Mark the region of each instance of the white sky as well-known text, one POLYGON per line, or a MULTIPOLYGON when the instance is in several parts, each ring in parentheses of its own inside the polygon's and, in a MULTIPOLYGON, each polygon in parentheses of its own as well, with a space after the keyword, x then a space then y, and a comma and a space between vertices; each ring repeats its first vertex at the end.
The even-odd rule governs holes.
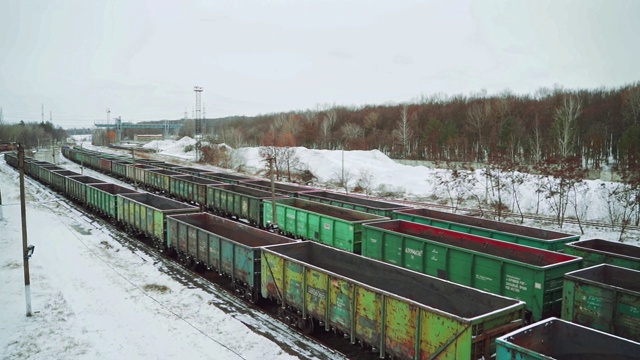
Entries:
POLYGON ((202 100, 208 117, 247 115, 314 108, 320 104, 356 105, 411 101, 423 94, 470 94, 485 89, 492 94, 508 89, 517 93, 532 93, 540 87, 559 85, 568 88, 616 87, 640 80, 638 40, 640 1, 630 0, 530 1, 384 1, 371 0, 323 1, 163 1, 5 0, 0 2, 0 104, 6 122, 41 120, 41 103, 47 120, 51 110, 54 123, 63 127, 90 126, 96 121, 106 121, 106 108, 111 108, 111 117, 121 116, 126 121, 181 118, 186 110, 190 117, 195 104, 194 85, 203 86, 202 100))

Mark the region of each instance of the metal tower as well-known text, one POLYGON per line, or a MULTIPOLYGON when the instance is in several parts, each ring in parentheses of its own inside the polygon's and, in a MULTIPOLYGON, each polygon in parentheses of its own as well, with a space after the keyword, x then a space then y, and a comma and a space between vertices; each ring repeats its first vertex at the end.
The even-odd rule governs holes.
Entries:
POLYGON ((195 134, 197 139, 199 134, 201 134, 201 121, 202 117, 201 100, 201 94, 203 90, 203 88, 199 86, 194 86, 194 91, 196 96, 195 113, 195 134))

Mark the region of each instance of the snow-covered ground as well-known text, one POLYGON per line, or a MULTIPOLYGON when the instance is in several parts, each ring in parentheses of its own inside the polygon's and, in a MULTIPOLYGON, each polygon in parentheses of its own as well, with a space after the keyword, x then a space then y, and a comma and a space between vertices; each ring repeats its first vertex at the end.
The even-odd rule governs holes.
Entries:
MULTIPOLYGON (((193 279, 180 267, 164 261, 154 253, 130 243, 112 228, 85 216, 33 181, 27 180, 27 215, 29 243, 37 245, 31 264, 33 317, 25 318, 25 306, 18 180, 17 173, 0 159, 0 188, 3 205, 0 226, 0 358, 5 359, 126 359, 159 358, 222 359, 250 359, 337 358, 336 354, 301 338, 270 318, 252 312, 239 300, 220 292, 212 285, 193 279)), ((351 180, 350 186, 365 178, 373 190, 390 190, 402 197, 440 201, 446 197, 433 179, 444 176, 443 171, 424 167, 399 165, 378 151, 333 151, 296 148, 300 162, 317 177, 315 185, 329 186, 342 173, 343 165, 351 180)), ((144 146, 158 150, 158 156, 168 159, 193 160, 194 151, 185 152, 184 147, 195 143, 194 139, 184 138, 179 141, 155 141, 144 146)), ((598 189, 610 185, 599 181, 588 181, 585 196, 588 200, 587 217, 597 219, 605 217, 606 207, 598 189)), ((257 173, 266 167, 256 148, 235 149, 232 156, 245 164, 245 168, 257 173)), ((524 210, 530 211, 540 204, 540 213, 549 212, 548 206, 538 202, 534 183, 524 183, 520 197, 524 210)), ((617 231, 587 227, 583 238, 617 239, 617 231)), ((78 171, 80 166, 63 160, 62 166, 78 171)), ((575 226, 567 225, 561 231, 579 233, 575 226)), ((107 178, 100 174, 84 169, 92 177, 107 178)))
MULTIPOLYGON (((28 243, 37 246, 30 262, 30 271, 33 317, 26 318, 25 291, 23 272, 21 222, 19 200, 19 180, 16 171, 8 166, 2 157, 0 161, 0 186, 3 218, 0 222, 0 359, 245 359, 279 359, 312 358, 329 359, 340 358, 337 354, 298 335, 284 325, 250 308, 240 300, 201 280, 195 279, 184 270, 143 247, 131 242, 113 228, 82 214, 57 195, 31 180, 26 180, 28 243)), ((85 169, 85 174, 96 175, 85 169)))
MULTIPOLYGON (((446 186, 453 181, 448 170, 406 165, 397 163, 378 150, 363 151, 317 150, 295 147, 295 153, 299 163, 298 167, 308 169, 315 177, 314 186, 343 190, 334 185, 344 176, 351 190, 358 184, 365 184, 372 194, 390 193, 401 199, 417 200, 434 203, 450 204, 446 186)), ((578 186, 575 207, 570 201, 566 213, 566 217, 575 217, 576 210, 583 221, 608 222, 612 210, 608 191, 618 183, 596 180, 587 180, 578 186)), ((523 213, 553 216, 552 201, 545 200, 543 195, 538 191, 541 187, 541 177, 528 174, 517 174, 523 177, 523 183, 517 186, 517 200, 523 213)), ((267 166, 257 147, 238 148, 231 151, 232 162, 243 165, 243 170, 250 175, 263 175, 267 166)), ((184 152, 184 146, 195 144, 196 140, 186 137, 176 141, 153 141, 143 146, 159 150, 157 154, 165 159, 195 159, 195 151, 184 152)), ((462 196, 472 198, 471 193, 482 199, 492 196, 487 192, 487 180, 480 169, 476 169, 471 177, 475 180, 475 185, 462 196)), ((582 239, 599 238, 607 240, 619 240, 619 231, 586 227, 582 239)), ((562 230, 547 222, 544 227, 565 232, 581 233, 578 226, 567 223, 563 224, 562 230)), ((515 197, 503 190, 502 202, 509 205, 515 210, 515 197)), ((640 244, 640 237, 631 231, 624 238, 625 243, 640 244)), ((467 203, 460 206, 472 207, 476 205, 467 203)), ((538 226, 538 224, 528 223, 527 225, 538 226)))

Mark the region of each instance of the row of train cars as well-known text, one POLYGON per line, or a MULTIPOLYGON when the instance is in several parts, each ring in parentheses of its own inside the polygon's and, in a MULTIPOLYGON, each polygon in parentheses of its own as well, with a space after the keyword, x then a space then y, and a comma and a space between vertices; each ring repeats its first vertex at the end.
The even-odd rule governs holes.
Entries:
MULTIPOLYGON (((135 185, 132 189, 68 170, 50 163, 26 158, 23 172, 132 233, 146 236, 170 255, 200 271, 214 271, 231 279, 236 291, 250 301, 276 301, 279 318, 307 333, 319 328, 339 332, 352 342, 374 349, 381 358, 418 359, 477 359, 495 356, 499 359, 639 358, 640 349, 640 247, 597 239, 579 241, 580 236, 422 208, 415 208, 384 201, 287 184, 146 159, 136 159, 73 147, 63 147, 62 154, 72 161, 135 185)), ((5 153, 6 162, 16 169, 20 166, 16 153, 5 153)))

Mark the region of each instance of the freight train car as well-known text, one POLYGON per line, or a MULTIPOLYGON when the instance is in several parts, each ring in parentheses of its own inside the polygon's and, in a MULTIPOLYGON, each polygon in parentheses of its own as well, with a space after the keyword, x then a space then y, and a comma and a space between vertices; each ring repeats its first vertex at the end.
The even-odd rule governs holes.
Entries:
POLYGON ((633 245, 615 242, 599 239, 590 239, 570 243, 565 246, 565 253, 583 258, 583 267, 589 267, 600 264, 608 264, 627 268, 635 270, 640 270, 640 247, 633 245))
MULTIPOLYGON (((285 195, 291 197, 298 197, 298 193, 317 190, 307 186, 305 186, 294 184, 283 183, 277 182, 273 182, 273 185, 275 193, 285 195)), ((272 182, 268 180, 258 179, 254 179, 252 180, 242 181, 240 185, 255 188, 260 190, 265 191, 271 192, 272 186, 272 182)))
POLYGON ((496 341, 496 360, 599 360, 603 359, 614 360, 630 360, 639 358, 640 350, 640 344, 629 340, 555 318, 550 318, 522 328, 500 337, 496 341))
POLYGON ((224 185, 226 183, 185 174, 180 176, 174 176, 170 177, 170 185, 169 194, 177 199, 181 201, 186 201, 195 204, 200 205, 204 207, 206 204, 207 186, 213 186, 224 185))
POLYGON ((387 218, 373 214, 296 198, 275 199, 277 223, 273 220, 273 200, 264 200, 263 226, 267 227, 271 224, 276 223, 279 231, 284 234, 298 238, 317 242, 359 254, 361 250, 362 237, 362 226, 367 222, 383 220, 387 218))
POLYGON ((55 170, 51 172, 51 186, 56 192, 66 193, 66 186, 67 182, 66 178, 69 176, 81 176, 81 174, 73 171, 67 170, 55 170))
POLYGON ((160 168, 155 169, 149 169, 145 174, 143 183, 147 190, 154 191, 161 193, 170 193, 171 188, 170 185, 171 178, 177 176, 186 176, 185 174, 178 172, 160 168))
POLYGON ((83 205, 87 204, 87 184, 96 184, 105 183, 105 181, 94 178, 89 176, 83 175, 77 176, 65 176, 65 194, 73 200, 83 205))
POLYGON ((255 303, 260 299, 261 279, 260 275, 261 267, 261 248, 265 246, 295 242, 295 240, 206 213, 198 213, 183 215, 171 215, 167 217, 167 226, 166 247, 170 253, 188 266, 195 265, 197 270, 213 269, 220 274, 230 278, 236 291, 242 296, 255 303))
POLYGON ((215 173, 211 170, 203 169, 199 168, 184 166, 180 166, 182 167, 175 168, 172 170, 188 174, 188 175, 197 176, 201 176, 199 175, 204 174, 215 173))
POLYGON ((360 211, 391 218, 393 212, 395 211, 410 208, 407 206, 401 205, 384 201, 364 198, 356 196, 325 191, 315 190, 316 191, 305 192, 298 194, 299 198, 354 210, 360 211))
POLYGON ((200 211, 197 207, 179 202, 149 193, 121 193, 117 195, 117 222, 134 234, 142 234, 151 238, 158 247, 165 245, 166 215, 193 213, 200 211))
POLYGON ((399 359, 474 359, 491 357, 494 338, 521 326, 522 322, 524 303, 407 270, 312 242, 263 247, 261 269, 263 297, 275 299, 280 303, 281 317, 305 331, 312 331, 316 324, 326 330, 334 329, 340 332, 353 343, 359 342, 372 348, 382 358, 389 356, 399 359))
MULTIPOLYGON (((227 184, 216 186, 208 186, 206 189, 206 205, 209 210, 226 217, 233 217, 237 219, 243 219, 253 226, 261 226, 264 224, 263 217, 263 199, 271 198, 272 194, 264 191, 237 185, 227 184)), ((283 198, 284 196, 278 194, 277 198, 283 198)))
POLYGON ((475 235, 553 251, 562 251, 564 247, 567 243, 579 240, 580 236, 542 229, 496 221, 469 216, 445 212, 422 208, 415 208, 396 211, 391 215, 393 219, 404 220, 475 235))
POLYGON ((640 271, 633 270, 605 264, 601 264, 592 267, 571 272, 565 274, 563 296, 562 319, 620 336, 635 341, 640 341, 640 271))
POLYGON ((65 169, 55 165, 42 165, 44 166, 40 166, 38 174, 38 180, 46 184, 51 184, 52 171, 65 170, 65 169))
POLYGON ((96 214, 100 215, 112 220, 116 220, 118 218, 117 211, 117 194, 123 194, 140 193, 137 191, 111 183, 100 183, 98 184, 88 184, 87 189, 87 207, 96 214))
POLYGON ((581 268, 581 259, 573 256, 471 235, 402 220, 401 219, 363 224, 363 242, 362 255, 486 291, 526 301, 529 321, 536 321, 551 316, 559 316, 561 310, 563 274, 581 268))
POLYGON ((217 172, 208 172, 204 173, 201 173, 199 176, 213 180, 228 183, 234 185, 241 185, 242 182, 250 180, 254 180, 255 178, 247 176, 233 174, 217 172))

